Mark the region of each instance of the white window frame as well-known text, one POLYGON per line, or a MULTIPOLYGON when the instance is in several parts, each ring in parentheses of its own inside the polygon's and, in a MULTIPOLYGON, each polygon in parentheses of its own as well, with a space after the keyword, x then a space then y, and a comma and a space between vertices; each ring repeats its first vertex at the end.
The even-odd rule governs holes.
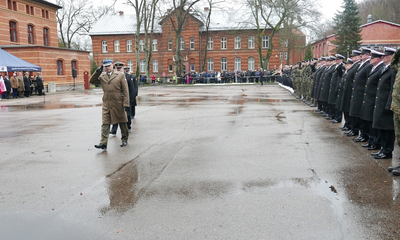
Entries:
POLYGON ((153 60, 153 72, 158 72, 158 60, 153 60))
POLYGON ((107 53, 108 51, 107 45, 107 41, 102 41, 102 53, 107 53))
POLYGON ((241 49, 241 37, 240 36, 236 36, 234 39, 234 49, 241 49))
POLYGON ((152 51, 158 51, 158 40, 157 39, 153 39, 153 42, 152 51))
POLYGON ((143 73, 145 72, 145 60, 143 59, 144 60, 140 60, 140 72, 143 73))
POLYGON ((184 50, 185 44, 184 43, 184 39, 182 36, 180 39, 180 50, 184 50))
POLYGON ((248 70, 254 71, 255 69, 255 58, 253 57, 249 57, 248 60, 248 70))
POLYGON ((114 52, 118 53, 119 51, 120 53, 120 44, 119 40, 115 40, 114 43, 114 52))
POLYGON ((168 62, 168 72, 173 72, 173 64, 169 64, 168 62))
POLYGON ((287 60, 288 58, 288 52, 285 52, 285 58, 283 59, 287 60))
POLYGON ((235 66, 235 71, 241 71, 241 58, 236 57, 235 60, 235 65, 234 68, 235 66))
POLYGON ((132 71, 133 73, 133 61, 131 60, 127 60, 127 65, 129 68, 131 73, 132 71))
POLYGON ((289 44, 289 40, 287 38, 285 41, 285 47, 288 47, 289 44))
POLYGON ((208 37, 207 46, 207 50, 213 50, 213 37, 208 37))
POLYGON ((190 64, 190 71, 195 72, 195 64, 190 64))
POLYGON ((248 48, 250 49, 254 49, 255 47, 255 37, 253 36, 249 36, 248 43, 248 48))
POLYGON ((214 71, 214 59, 212 58, 208 58, 207 61, 207 67, 208 71, 214 71))
POLYGON ((127 43, 127 52, 132 52, 132 40, 127 40, 126 45, 127 43))
POLYGON ((262 48, 268 48, 269 46, 269 36, 268 35, 264 35, 263 37, 262 35, 262 48))
POLYGON ((226 50, 227 48, 227 37, 221 37, 221 50, 226 50))
POLYGON ((283 56, 283 52, 279 52, 279 58, 282 62, 283 56))
POLYGON ((172 39, 168 39, 168 51, 172 51, 172 39))
POLYGON ((142 39, 140 40, 139 41, 139 50, 140 52, 144 52, 144 40, 142 39))
POLYGON ((190 38, 190 50, 195 50, 195 45, 194 38, 190 38))
POLYGON ((227 58, 221 58, 221 71, 227 71, 227 58))

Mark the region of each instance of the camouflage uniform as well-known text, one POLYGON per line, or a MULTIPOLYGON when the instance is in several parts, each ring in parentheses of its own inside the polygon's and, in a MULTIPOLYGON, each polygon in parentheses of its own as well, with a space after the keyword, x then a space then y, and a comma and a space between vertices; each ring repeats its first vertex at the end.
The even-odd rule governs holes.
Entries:
POLYGON ((395 133, 398 144, 400 147, 400 72, 398 71, 400 68, 400 61, 399 63, 400 57, 400 50, 399 48, 393 56, 391 64, 391 68, 397 71, 393 88, 392 98, 391 109, 393 112, 393 116, 395 133))

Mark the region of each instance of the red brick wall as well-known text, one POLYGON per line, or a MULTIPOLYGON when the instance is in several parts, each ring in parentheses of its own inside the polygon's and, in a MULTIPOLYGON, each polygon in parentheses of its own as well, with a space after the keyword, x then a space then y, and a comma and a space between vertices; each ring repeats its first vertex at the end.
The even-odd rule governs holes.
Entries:
POLYGON ((89 52, 72 50, 61 48, 44 47, 36 46, 30 47, 7 47, 3 49, 15 56, 25 60, 42 68, 42 74, 43 78, 47 83, 54 82, 58 85, 71 85, 75 82, 72 77, 71 61, 77 61, 77 78, 75 81, 76 84, 83 84, 84 80, 83 77, 84 71, 88 71, 90 76, 90 65, 89 52), (63 60, 63 75, 57 75, 57 60, 63 60))
POLYGON ((400 44, 400 26, 394 25, 388 23, 382 22, 378 22, 366 26, 361 28, 363 30, 361 31, 362 37, 362 43, 363 45, 374 44, 400 44))
POLYGON ((49 46, 58 47, 57 24, 56 19, 56 13, 57 9, 49 6, 31 1, 24 2, 20 1, 10 0, 17 3, 17 10, 10 10, 8 7, 8 0, 0 0, 0 33, 0 45, 29 45, 28 40, 27 25, 29 24, 34 26, 34 45, 44 45, 43 36, 43 28, 49 28, 49 46), (17 23, 17 42, 11 42, 10 39, 9 21, 13 21, 17 23), (32 16, 30 7, 34 8, 34 13, 32 16), (27 4, 29 7, 29 13, 27 13, 26 8, 27 4), (42 17, 42 9, 45 13, 45 17, 42 17), (46 18, 46 10, 48 13, 49 18, 46 18))
MULTIPOLYGON (((209 37, 213 37, 214 41, 214 50, 209 50, 207 54, 207 58, 214 58, 214 71, 220 71, 221 67, 221 58, 226 56, 228 65, 227 69, 234 70, 235 49, 234 48, 234 36, 241 36, 241 49, 237 49, 237 57, 241 59, 241 66, 242 70, 248 70, 248 57, 255 57, 255 66, 256 70, 260 67, 260 63, 257 51, 257 46, 253 49, 248 49, 248 38, 250 35, 255 36, 255 30, 249 31, 220 31, 210 32, 209 37), (221 50, 221 36, 227 37, 227 50, 221 50)), ((94 58, 97 64, 101 65, 101 61, 106 58, 110 58, 114 60, 119 60, 126 64, 128 60, 132 60, 134 68, 136 64, 134 35, 107 35, 105 36, 91 36, 92 40, 93 52, 94 58), (133 53, 126 53, 126 40, 131 39, 133 43, 133 53), (114 53, 114 40, 120 40, 120 53, 114 53), (107 41, 108 53, 102 53, 102 41, 107 41)), ((193 18, 189 18, 182 32, 182 36, 185 40, 185 49, 181 51, 181 56, 187 56, 187 61, 183 61, 183 63, 195 64, 195 71, 201 72, 201 62, 204 56, 204 52, 207 42, 205 34, 200 34, 199 29, 199 22, 193 18), (194 50, 190 50, 190 38, 194 38, 195 47, 194 50)), ((158 60, 159 71, 155 75, 160 77, 164 71, 168 75, 172 75, 173 73, 168 72, 168 62, 172 63, 175 52, 176 45, 175 40, 175 34, 168 21, 165 21, 162 27, 162 34, 156 34, 155 38, 158 42, 158 51, 154 51, 151 58, 158 60), (168 39, 172 38, 172 51, 168 51, 168 39)), ((273 40, 274 48, 269 63, 270 68, 279 67, 280 63, 279 54, 280 50, 284 53, 287 49, 279 46, 279 34, 275 34, 273 40)), ((302 47, 301 50, 294 50, 289 55, 290 63, 294 63, 298 61, 302 58, 302 47)), ((300 42, 303 47, 305 44, 305 38, 303 35, 300 42)), ((140 59, 144 59, 144 53, 140 53, 140 59)), ((263 49, 263 56, 266 56, 266 49, 263 49)), ((152 65, 150 67, 150 74, 153 74, 152 65)), ((281 59, 284 65, 287 62, 283 59, 281 59)), ((140 39, 144 39, 143 35, 140 39)))

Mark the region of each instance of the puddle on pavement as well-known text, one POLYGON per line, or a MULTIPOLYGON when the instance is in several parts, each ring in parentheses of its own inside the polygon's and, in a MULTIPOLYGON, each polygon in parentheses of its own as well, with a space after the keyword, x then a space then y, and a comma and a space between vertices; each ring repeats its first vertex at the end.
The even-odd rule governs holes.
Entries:
POLYGON ((128 162, 122 166, 112 174, 106 176, 107 189, 109 197, 110 202, 109 206, 103 207, 99 210, 103 214, 105 214, 111 210, 122 213, 125 212, 133 206, 136 200, 140 197, 136 191, 136 187, 138 179, 138 173, 136 164, 133 162, 128 162))
POLYGON ((30 110, 42 110, 57 109, 78 108, 85 108, 102 106, 102 103, 94 104, 79 105, 75 104, 60 104, 46 103, 43 103, 39 104, 35 104, 19 105, 1 106, 0 108, 0 112, 9 112, 13 111, 30 110))

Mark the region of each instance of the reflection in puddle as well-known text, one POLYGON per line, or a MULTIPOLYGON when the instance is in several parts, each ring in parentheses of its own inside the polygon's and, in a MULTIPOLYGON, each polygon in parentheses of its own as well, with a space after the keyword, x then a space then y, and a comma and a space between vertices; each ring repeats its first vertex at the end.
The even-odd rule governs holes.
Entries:
POLYGON ((35 104, 19 105, 1 106, 1 111, 7 112, 25 110, 39 110, 58 109, 77 108, 82 108, 95 107, 102 106, 102 103, 96 104, 76 105, 78 104, 60 104, 46 103, 42 103, 40 104, 35 104))
POLYGON ((104 214, 111 210, 118 212, 125 212, 134 205, 137 197, 135 194, 136 186, 138 179, 138 173, 136 164, 133 162, 129 162, 124 165, 118 170, 114 173, 106 176, 106 182, 108 185, 108 193, 110 201, 109 206, 101 208, 100 211, 103 215, 104 214))

